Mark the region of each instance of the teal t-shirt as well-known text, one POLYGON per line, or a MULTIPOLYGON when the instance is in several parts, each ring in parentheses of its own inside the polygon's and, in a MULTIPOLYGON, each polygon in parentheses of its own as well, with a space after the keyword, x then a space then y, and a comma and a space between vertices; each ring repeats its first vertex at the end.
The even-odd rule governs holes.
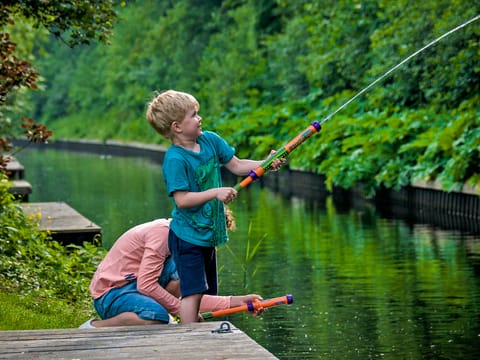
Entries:
POLYGON ((235 154, 235 150, 227 144, 225 140, 213 132, 205 131, 197 140, 200 146, 200 152, 194 152, 175 145, 170 146, 165 155, 162 165, 162 171, 168 194, 174 204, 170 226, 177 236, 183 240, 199 246, 218 246, 227 242, 228 238, 226 228, 224 204, 215 198, 200 206, 184 209, 177 208, 173 196, 174 191, 181 191, 198 192, 222 186, 220 167, 230 161, 235 154))

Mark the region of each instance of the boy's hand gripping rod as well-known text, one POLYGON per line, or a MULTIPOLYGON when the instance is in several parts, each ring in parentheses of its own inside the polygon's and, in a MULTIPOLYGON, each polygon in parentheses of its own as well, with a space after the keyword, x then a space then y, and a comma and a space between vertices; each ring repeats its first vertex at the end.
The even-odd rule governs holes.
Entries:
POLYGON ((280 305, 287 304, 291 304, 293 301, 293 295, 288 295, 279 297, 266 300, 249 302, 245 305, 240 306, 227 309, 210 312, 200 313, 204 320, 210 319, 216 317, 224 316, 239 312, 248 311, 253 312, 260 309, 280 305))
POLYGON ((289 156, 287 155, 309 138, 316 132, 320 131, 321 127, 319 122, 315 121, 309 126, 289 142, 280 149, 266 159, 259 167, 255 169, 250 171, 249 175, 242 181, 233 188, 238 191, 243 188, 246 188, 249 184, 258 179, 266 173, 270 168, 274 160, 280 159, 289 156))

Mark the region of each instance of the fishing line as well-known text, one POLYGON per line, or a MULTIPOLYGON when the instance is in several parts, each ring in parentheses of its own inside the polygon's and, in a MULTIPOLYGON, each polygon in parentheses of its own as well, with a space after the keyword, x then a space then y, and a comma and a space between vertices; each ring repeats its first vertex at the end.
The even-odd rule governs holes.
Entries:
POLYGON ((336 114, 347 106, 357 98, 366 92, 376 84, 381 81, 405 63, 425 50, 440 41, 444 38, 475 21, 480 19, 480 15, 477 16, 454 28, 435 39, 426 45, 409 56, 386 72, 359 92, 354 96, 347 101, 336 110, 319 122, 321 125, 330 119, 336 114))

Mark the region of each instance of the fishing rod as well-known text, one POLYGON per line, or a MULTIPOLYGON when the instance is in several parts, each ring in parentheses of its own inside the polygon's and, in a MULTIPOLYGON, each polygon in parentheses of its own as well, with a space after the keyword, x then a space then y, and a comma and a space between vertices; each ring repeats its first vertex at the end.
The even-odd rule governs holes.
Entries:
POLYGON ((240 312, 248 311, 253 312, 261 309, 279 305, 290 304, 293 302, 293 296, 289 294, 288 295, 260 301, 249 301, 246 305, 242 305, 237 307, 210 312, 201 313, 202 318, 206 320, 216 317, 224 316, 240 312))
POLYGON ((235 190, 239 191, 241 189, 246 188, 249 184, 258 179, 270 170, 272 164, 275 160, 285 158, 295 149, 314 134, 320 131, 322 127, 322 124, 331 119, 336 114, 343 109, 378 83, 384 79, 404 64, 422 52, 440 41, 444 38, 466 26, 480 19, 480 15, 478 15, 443 34, 415 52, 387 71, 382 75, 368 85, 319 122, 315 121, 308 127, 296 136, 289 142, 280 149, 263 161, 260 166, 250 172, 241 182, 234 186, 235 190))
POLYGON ((293 139, 273 154, 268 157, 259 167, 250 171, 247 177, 244 178, 241 182, 237 184, 234 188, 238 191, 243 188, 246 188, 249 184, 258 179, 266 173, 270 168, 273 162, 274 161, 285 157, 300 145, 314 134, 321 130, 321 126, 319 122, 315 121, 303 131, 300 133, 293 139))

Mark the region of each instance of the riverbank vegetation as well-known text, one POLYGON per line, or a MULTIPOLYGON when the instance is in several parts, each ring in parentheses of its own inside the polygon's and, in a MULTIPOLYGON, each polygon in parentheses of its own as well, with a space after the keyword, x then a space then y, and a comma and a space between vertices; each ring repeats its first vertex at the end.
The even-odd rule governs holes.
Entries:
POLYGON ((48 233, 36 230, 39 219, 35 216, 27 217, 8 191, 8 183, 2 176, 0 187, 0 300, 3 310, 0 316, 0 329, 23 329, 69 327, 76 327, 94 313, 88 288, 90 280, 106 252, 104 248, 87 243, 82 246, 70 245, 64 246, 53 240, 48 233))
POLYGON ((9 192, 6 166, 12 153, 19 150, 11 147, 10 138, 22 133, 32 142, 46 142, 53 133, 44 125, 25 115, 31 108, 27 99, 27 90, 38 89, 39 74, 32 64, 34 57, 34 44, 49 33, 71 46, 88 43, 92 40, 106 41, 114 22, 116 14, 112 2, 84 1, 51 2, 7 1, 0 3, 0 234, 0 303, 2 307, 0 318, 0 329, 68 328, 76 326, 92 313, 88 284, 92 275, 105 252, 103 248, 87 244, 83 247, 68 246, 64 247, 52 240, 48 233, 37 231, 38 219, 27 217, 9 192))
MULTIPOLYGON (((200 100, 204 128, 218 131, 235 146, 241 156, 264 157, 270 149, 280 147, 315 120, 320 121, 328 117, 347 101, 394 66, 430 42, 480 13, 480 3, 462 0, 429 2, 341 1, 324 3, 296 2, 277 0, 247 1, 196 1, 156 2, 144 0, 127 3, 120 11, 120 20, 109 45, 98 44, 71 49, 58 42, 50 41, 37 47, 38 67, 44 78, 45 91, 36 93, 33 99, 35 116, 53 129, 57 138, 111 139, 155 143, 164 141, 147 125, 144 116, 146 104, 156 91, 172 88, 190 92, 200 100)), ((480 183, 480 85, 479 20, 458 30, 413 58, 325 122, 322 131, 291 156, 290 165, 325 175, 329 186, 351 187, 361 182, 371 195, 381 186, 398 188, 419 180, 439 180, 446 190, 453 190, 467 183, 473 185, 480 183)))

